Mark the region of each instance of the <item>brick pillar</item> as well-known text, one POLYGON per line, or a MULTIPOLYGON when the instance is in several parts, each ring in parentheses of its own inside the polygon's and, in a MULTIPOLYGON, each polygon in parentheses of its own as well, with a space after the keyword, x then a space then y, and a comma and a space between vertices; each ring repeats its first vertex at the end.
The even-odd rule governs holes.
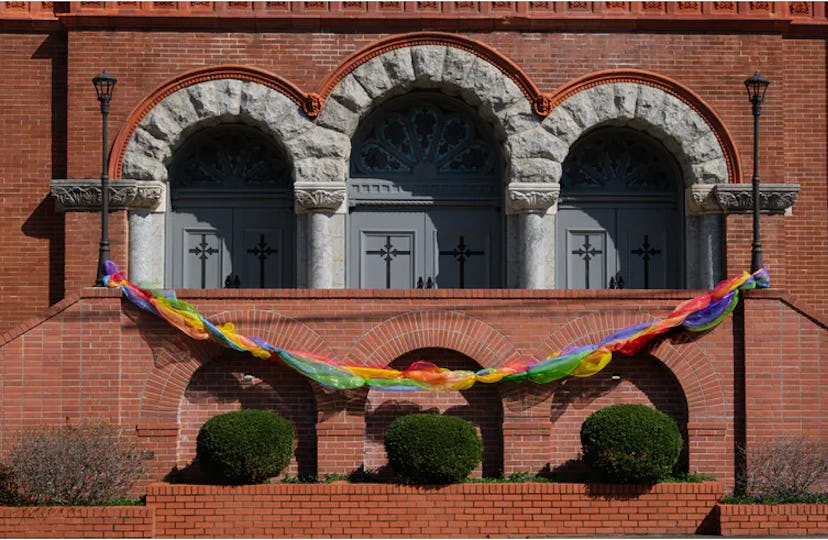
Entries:
POLYGON ((313 385, 316 396, 318 416, 316 428, 317 440, 317 474, 321 478, 330 473, 347 474, 363 466, 366 425, 365 420, 365 403, 367 395, 367 389, 353 391, 325 393, 319 386, 313 385))
POLYGON ((528 383, 514 386, 505 392, 503 410, 503 432, 504 476, 506 477, 517 472, 539 472, 549 464, 550 440, 549 401, 532 399, 528 383))

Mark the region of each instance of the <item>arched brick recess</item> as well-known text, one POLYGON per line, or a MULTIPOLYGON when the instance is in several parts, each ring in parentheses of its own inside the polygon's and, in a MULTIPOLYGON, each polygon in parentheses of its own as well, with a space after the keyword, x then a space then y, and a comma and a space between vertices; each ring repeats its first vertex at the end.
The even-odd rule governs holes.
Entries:
MULTIPOLYGON (((364 467, 369 471, 379 469, 387 463, 384 447, 384 437, 388 426, 398 417, 409 414, 428 412, 460 417, 472 423, 476 428, 483 442, 483 458, 481 464, 471 475, 475 476, 496 477, 503 474, 503 408, 498 385, 476 384, 470 389, 458 392, 443 392, 437 393, 425 390, 421 391, 402 392, 380 388, 371 388, 367 396, 365 412, 366 418, 364 467)), ((404 369, 416 361, 426 361, 454 370, 479 370, 482 366, 472 358, 456 351, 443 348, 425 348, 409 351, 388 364, 394 369, 404 369)))
MULTIPOLYGON (((546 144, 557 150, 553 159, 562 164, 574 142, 584 133, 594 128, 606 125, 628 125, 645 131, 657 138, 675 155, 682 168, 686 187, 697 184, 715 184, 741 181, 741 171, 736 147, 724 125, 713 111, 698 95, 669 78, 645 71, 628 69, 603 71, 589 75, 569 83, 556 91, 551 98, 552 111, 541 124, 548 133, 546 144)), ((559 182, 560 174, 553 181, 559 182)))
MULTIPOLYGON (((732 481, 733 450, 732 433, 734 427, 732 395, 725 377, 729 372, 722 373, 714 359, 709 356, 697 341, 701 336, 678 335, 657 341, 635 359, 617 357, 596 377, 608 379, 614 368, 627 361, 638 361, 645 356, 665 367, 676 380, 686 400, 689 441, 689 469, 713 474, 723 481, 732 481)), ((545 357, 570 345, 582 345, 599 342, 607 336, 623 328, 637 324, 654 321, 659 318, 645 312, 617 311, 608 310, 576 319, 552 333, 545 344, 545 357)), ((575 379, 571 378, 563 381, 564 386, 575 379)), ((725 328, 716 328, 715 332, 726 332, 725 328)))
MULTIPOLYGON (((670 369, 678 380, 687 398, 690 418, 705 418, 716 416, 722 404, 727 403, 726 392, 718 376, 715 364, 692 339, 678 340, 683 342, 680 349, 668 340, 664 338, 648 351, 670 369)), ((557 329, 552 333, 544 346, 546 350, 544 358, 571 345, 583 345, 596 343, 620 329, 642 323, 655 321, 660 318, 645 312, 619 311, 608 310, 578 318, 557 329)), ((613 363, 624 360, 616 357, 604 370, 612 370, 613 363)))
POLYGON ((247 353, 225 350, 221 354, 199 367, 193 374, 179 402, 178 421, 179 419, 177 460, 178 468, 188 468, 195 456, 198 432, 205 422, 216 415, 241 409, 258 409, 276 412, 289 421, 294 429, 296 446, 293 457, 286 473, 302 476, 315 476, 317 472, 316 404, 310 380, 281 362, 265 362, 247 353))
MULTIPOLYGON (((155 351, 156 366, 146 379, 139 411, 140 423, 177 422, 179 401, 196 370, 200 367, 227 350, 217 344, 184 338, 190 350, 174 347, 166 347, 155 351)), ((305 324, 272 311, 256 310, 221 311, 208 317, 211 322, 218 325, 230 321, 235 322, 241 333, 259 337, 277 346, 293 350, 310 352, 332 358, 337 358, 323 338, 305 324)))
MULTIPOLYGON (((540 409, 548 416, 541 420, 549 431, 549 440, 546 446, 549 470, 564 480, 569 474, 587 471, 579 459, 581 451, 580 430, 582 424, 591 413, 616 403, 639 404, 653 407, 671 417, 676 423, 684 439, 688 442, 688 410, 686 398, 679 382, 670 370, 656 358, 647 354, 641 354, 616 361, 605 370, 589 378, 569 378, 549 384, 551 397, 540 409)), ((686 471, 688 451, 693 449, 685 445, 679 468, 686 471)))
POLYGON ((560 176, 560 160, 554 160, 554 150, 546 147, 539 138, 545 134, 540 127, 538 113, 548 113, 548 99, 540 94, 535 86, 516 65, 489 47, 459 36, 431 32, 398 36, 372 45, 349 59, 323 84, 324 104, 317 120, 317 125, 340 132, 351 139, 361 121, 371 109, 388 98, 418 89, 435 89, 459 97, 477 109, 481 117, 493 126, 496 134, 504 140, 503 150, 508 172, 507 177, 510 183, 547 183, 560 176))
POLYGON ((521 356, 512 343, 490 326, 484 322, 457 312, 445 311, 416 311, 402 314, 382 322, 366 333, 346 356, 346 363, 357 365, 383 367, 388 365, 397 358, 416 349, 438 348, 451 349, 473 359, 485 368, 496 367, 521 356))

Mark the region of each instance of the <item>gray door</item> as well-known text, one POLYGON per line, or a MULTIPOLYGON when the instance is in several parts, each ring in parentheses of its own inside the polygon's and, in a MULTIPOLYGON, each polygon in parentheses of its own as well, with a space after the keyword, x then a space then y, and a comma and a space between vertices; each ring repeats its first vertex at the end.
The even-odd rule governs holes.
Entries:
POLYGON ((172 251, 167 257, 175 262, 172 266, 172 286, 178 288, 219 288, 223 286, 225 277, 232 269, 232 238, 227 235, 232 231, 233 213, 230 209, 211 208, 201 209, 196 213, 178 212, 170 214, 172 237, 171 247, 172 251))
POLYGON ((494 208, 434 210, 427 214, 434 228, 434 255, 437 262, 433 271, 435 283, 442 288, 490 288, 500 286, 499 210, 494 208))
POLYGON ((289 274, 289 259, 286 255, 285 242, 289 240, 289 223, 280 223, 278 212, 262 208, 247 208, 240 205, 233 208, 198 207, 187 209, 179 208, 169 216, 172 221, 169 260, 173 261, 169 280, 175 288, 276 288, 286 286, 284 277, 289 274))
POLYGON ((167 286, 193 288, 255 288, 288 287, 293 285, 293 195, 288 160, 283 147, 264 132, 250 126, 230 123, 205 128, 189 136, 175 152, 170 168, 170 211, 167 221, 167 234, 165 280, 167 286))
POLYGON ((350 219, 348 282, 351 287, 370 288, 487 288, 499 283, 499 250, 496 209, 448 209, 410 210, 366 209, 352 212, 350 219))
POLYGON ((681 256, 678 243, 680 236, 676 235, 676 211, 667 209, 639 208, 617 208, 561 207, 558 212, 557 233, 558 256, 564 263, 558 265, 557 281, 561 287, 580 289, 623 288, 649 289, 656 288, 674 288, 680 286, 678 280, 681 256))
POLYGON ((681 214, 681 171, 674 157, 659 141, 646 134, 627 127, 605 127, 590 131, 575 143, 563 164, 560 199, 557 216, 556 250, 557 284, 563 288, 632 288, 641 289, 682 287, 683 233, 681 214))

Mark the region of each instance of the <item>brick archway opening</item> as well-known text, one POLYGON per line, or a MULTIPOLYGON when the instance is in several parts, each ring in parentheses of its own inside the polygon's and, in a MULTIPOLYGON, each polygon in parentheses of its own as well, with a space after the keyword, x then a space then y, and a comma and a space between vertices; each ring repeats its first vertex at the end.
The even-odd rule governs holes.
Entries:
POLYGON ((180 399, 178 412, 179 426, 177 461, 184 479, 200 480, 203 476, 194 462, 198 431, 205 422, 216 415, 240 409, 258 409, 272 411, 281 415, 293 425, 295 437, 295 451, 289 467, 283 472, 293 476, 308 477, 317 475, 316 401, 310 384, 306 378, 278 361, 263 361, 241 352, 227 351, 198 368, 192 375, 180 399))
MULTIPOLYGON (((381 470, 386 466, 387 460, 383 443, 386 430, 395 419, 404 415, 418 413, 431 413, 448 415, 463 418, 475 426, 483 442, 483 457, 481 465, 471 474, 476 477, 499 477, 503 475, 503 408, 498 386, 479 383, 465 391, 436 393, 424 390, 402 393, 398 391, 373 388, 368 392, 366 410, 365 469, 369 471, 381 470)), ((414 361, 427 361, 452 370, 478 370, 482 368, 474 359, 459 352, 443 348, 432 347, 413 350, 398 357, 388 365, 395 369, 407 369, 414 361)), ((390 470, 382 472, 390 475, 390 470)))
POLYGON ((642 404, 663 412, 675 421, 684 440, 683 449, 673 472, 687 472, 689 460, 688 421, 689 416, 687 399, 680 383, 671 370, 655 357, 647 354, 641 354, 635 357, 616 356, 604 370, 589 378, 568 378, 553 384, 550 400, 550 468, 553 474, 564 479, 568 476, 579 477, 589 472, 579 459, 581 450, 580 427, 590 414, 613 404, 642 404))

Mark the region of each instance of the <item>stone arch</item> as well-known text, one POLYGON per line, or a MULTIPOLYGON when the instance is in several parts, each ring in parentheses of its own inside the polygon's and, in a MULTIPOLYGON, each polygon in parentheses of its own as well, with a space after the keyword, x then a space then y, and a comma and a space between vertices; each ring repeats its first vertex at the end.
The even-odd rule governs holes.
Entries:
MULTIPOLYGON (((608 125, 625 125, 645 131, 662 142, 678 160, 683 172, 686 187, 701 184, 716 184, 738 182, 742 178, 736 148, 725 126, 699 96, 670 79, 653 73, 637 70, 610 70, 592 74, 572 82, 555 92, 551 101, 552 112, 541 122, 545 132, 537 143, 555 150, 552 157, 559 165, 566 158, 573 143, 584 133, 597 127, 608 125)), ((553 181, 559 181, 561 168, 557 167, 558 175, 553 181)))
POLYGON ((573 145, 584 133, 603 126, 625 126, 644 131, 659 141, 676 159, 683 176, 685 201, 684 217, 685 223, 684 260, 687 265, 685 287, 704 289, 709 288, 724 277, 724 223, 718 206, 713 201, 713 188, 717 185, 741 181, 740 162, 735 144, 724 125, 713 111, 698 95, 667 77, 641 70, 625 69, 598 72, 568 83, 553 94, 550 105, 553 110, 543 121, 536 143, 550 149, 556 162, 554 184, 559 184, 562 169, 560 165, 570 152, 573 145))
MULTIPOLYGON (((196 128, 220 123, 229 120, 255 124, 286 147, 294 162, 294 180, 300 180, 314 167, 307 161, 314 161, 327 153, 347 158, 349 144, 340 134, 317 127, 308 115, 310 98, 287 80, 265 71, 245 66, 216 66, 195 70, 178 76, 162 85, 140 103, 132 112, 114 142, 110 174, 114 178, 124 177, 139 180, 167 180, 166 166, 176 145, 196 128)), ((331 173, 331 166, 319 168, 331 173)), ((318 173, 310 179, 319 180, 318 173)))
POLYGON ((560 176, 560 162, 555 162, 549 150, 534 142, 539 129, 539 117, 547 113, 549 100, 516 65, 490 47, 464 37, 434 32, 424 32, 393 37, 376 43, 357 53, 343 63, 322 86, 321 94, 326 97, 317 121, 318 125, 337 131, 351 138, 360 122, 373 107, 387 99, 417 89, 431 89, 458 96, 477 110, 481 117, 493 126, 498 137, 502 139, 509 183, 537 183, 552 182, 556 167, 560 176))
MULTIPOLYGON (((303 93, 292 83, 265 71, 243 66, 218 66, 198 69, 181 75, 162 85, 135 108, 115 140, 109 174, 114 178, 126 178, 164 189, 167 181, 168 168, 176 148, 192 133, 201 128, 231 122, 255 126, 286 150, 293 184, 343 183, 348 169, 343 164, 350 152, 350 140, 341 133, 316 125, 308 114, 314 113, 312 96, 303 93)), ((157 286, 164 285, 165 260, 164 241, 168 205, 162 203, 154 209, 130 212, 130 270, 134 280, 157 286)), ((296 191, 297 198, 304 193, 296 191)))
POLYGON ((475 360, 485 368, 498 366, 521 357, 514 345, 496 330, 486 323, 458 312, 442 311, 417 311, 402 314, 382 322, 366 333, 347 355, 346 364, 380 367, 388 365, 397 358, 417 349, 443 348, 455 351, 475 360))

